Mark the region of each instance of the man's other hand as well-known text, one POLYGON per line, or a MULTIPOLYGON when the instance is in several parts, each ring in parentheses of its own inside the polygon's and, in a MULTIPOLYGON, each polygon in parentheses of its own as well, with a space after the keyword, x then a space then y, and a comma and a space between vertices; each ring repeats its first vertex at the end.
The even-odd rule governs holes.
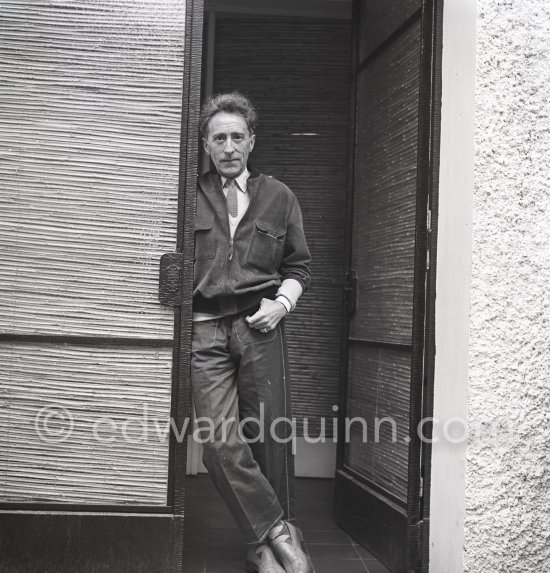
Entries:
POLYGON ((271 331, 276 327, 278 323, 287 313, 286 309, 282 303, 264 298, 261 301, 259 310, 254 315, 246 317, 246 320, 250 327, 262 331, 271 331))

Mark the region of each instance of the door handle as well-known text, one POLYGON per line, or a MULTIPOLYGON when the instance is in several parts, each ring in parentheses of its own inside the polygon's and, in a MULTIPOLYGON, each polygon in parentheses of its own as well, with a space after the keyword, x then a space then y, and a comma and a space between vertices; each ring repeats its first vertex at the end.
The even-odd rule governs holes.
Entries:
POLYGON ((182 288, 183 260, 183 253, 166 253, 162 255, 160 259, 159 278, 159 288, 158 297, 161 304, 168 306, 181 306, 183 297, 182 288))

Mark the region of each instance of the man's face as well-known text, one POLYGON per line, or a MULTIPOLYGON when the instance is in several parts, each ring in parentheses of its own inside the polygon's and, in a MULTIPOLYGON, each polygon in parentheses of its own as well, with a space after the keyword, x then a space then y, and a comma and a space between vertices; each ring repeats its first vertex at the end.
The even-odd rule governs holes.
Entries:
POLYGON ((255 134, 250 134, 245 119, 239 114, 223 112, 217 112, 210 120, 207 126, 207 136, 203 139, 205 151, 211 158, 218 173, 227 178, 236 178, 246 169, 248 157, 254 146, 255 140, 255 134))

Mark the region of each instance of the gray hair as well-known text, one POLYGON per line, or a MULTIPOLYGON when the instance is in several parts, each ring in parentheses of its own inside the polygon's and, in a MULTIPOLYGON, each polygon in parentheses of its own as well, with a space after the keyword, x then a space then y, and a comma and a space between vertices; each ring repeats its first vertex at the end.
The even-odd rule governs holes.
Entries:
POLYGON ((203 137, 207 137, 208 131, 208 125, 213 116, 220 112, 233 113, 241 115, 245 121, 249 130, 250 134, 254 133, 257 123, 257 115, 256 111, 248 98, 238 92, 232 92, 219 94, 205 102, 202 108, 200 118, 200 131, 203 137))

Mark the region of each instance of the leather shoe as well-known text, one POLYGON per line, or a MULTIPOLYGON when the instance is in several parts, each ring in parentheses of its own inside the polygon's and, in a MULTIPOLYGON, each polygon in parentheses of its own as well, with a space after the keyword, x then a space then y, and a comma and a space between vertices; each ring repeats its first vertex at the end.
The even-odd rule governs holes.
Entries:
POLYGON ((246 558, 245 569, 246 573, 285 573, 285 570, 281 567, 271 549, 267 543, 263 543, 255 547, 250 548, 246 558))
POLYGON ((290 523, 282 521, 283 525, 282 531, 270 538, 270 544, 274 554, 284 567, 286 573, 313 573, 313 568, 310 559, 303 550, 301 543, 303 537, 299 529, 290 523))

